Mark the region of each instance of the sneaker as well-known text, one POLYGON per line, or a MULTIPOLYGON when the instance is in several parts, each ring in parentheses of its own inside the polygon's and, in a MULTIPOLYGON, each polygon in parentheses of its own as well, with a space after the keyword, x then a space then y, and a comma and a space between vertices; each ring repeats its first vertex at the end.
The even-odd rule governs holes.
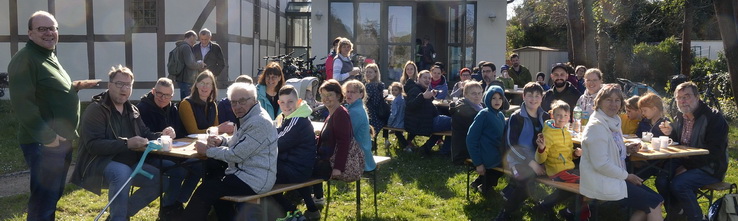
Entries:
POLYGON ((502 210, 497 216, 494 220, 497 221, 505 221, 512 220, 510 214, 504 210, 502 210))
POLYGON ((307 220, 320 220, 321 216, 320 210, 315 210, 317 211, 305 211, 303 215, 307 220))

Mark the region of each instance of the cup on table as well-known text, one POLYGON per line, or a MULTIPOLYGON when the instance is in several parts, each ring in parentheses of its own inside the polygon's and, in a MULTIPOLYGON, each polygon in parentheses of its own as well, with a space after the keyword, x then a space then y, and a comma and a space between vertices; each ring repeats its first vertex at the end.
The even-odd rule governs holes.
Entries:
POLYGON ((161 137, 157 139, 162 148, 161 150, 167 152, 171 150, 172 140, 170 136, 166 135, 162 135, 161 137))
POLYGON ((459 99, 459 97, 454 97, 452 98, 453 102, 457 102, 459 99))
POLYGON ((642 132, 642 140, 647 142, 651 141, 651 140, 653 136, 654 135, 650 132, 642 132))
POLYGON ((516 91, 518 90, 518 85, 514 84, 513 86, 513 90, 516 91))
POLYGON ((208 134, 197 134, 197 141, 201 141, 202 142, 207 143, 208 134))
POLYGON ((654 137, 652 138, 651 139, 651 149, 656 150, 654 151, 659 151, 661 147, 661 142, 659 137, 654 137))
POLYGON ((666 136, 661 136, 659 137, 660 143, 661 148, 666 148, 670 145, 673 144, 673 140, 670 137, 666 136))

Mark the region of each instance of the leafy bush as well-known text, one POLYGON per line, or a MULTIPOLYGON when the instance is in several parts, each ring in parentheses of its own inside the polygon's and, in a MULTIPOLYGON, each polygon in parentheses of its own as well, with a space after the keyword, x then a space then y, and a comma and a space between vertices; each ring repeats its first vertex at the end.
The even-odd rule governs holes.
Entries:
POLYGON ((637 82, 643 82, 651 86, 655 89, 660 90, 664 88, 670 76, 679 73, 680 59, 680 46, 675 37, 670 37, 656 45, 651 45, 644 43, 637 44, 633 49, 633 57, 631 61, 630 69, 629 73, 626 73, 626 77, 632 81, 637 82))

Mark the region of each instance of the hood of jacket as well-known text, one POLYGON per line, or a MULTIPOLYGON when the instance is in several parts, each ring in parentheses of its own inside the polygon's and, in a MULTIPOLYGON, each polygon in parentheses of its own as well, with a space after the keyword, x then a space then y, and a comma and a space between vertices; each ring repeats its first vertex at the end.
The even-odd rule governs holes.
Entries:
POLYGON ((303 117, 307 118, 312 114, 312 110, 309 106, 304 100, 300 100, 300 105, 294 112, 284 118, 287 119, 288 119, 296 117, 303 117))
POLYGON ((487 90, 484 95, 483 98, 483 104, 484 102, 486 108, 490 110, 500 111, 503 110, 508 110, 510 105, 508 101, 505 96, 504 91, 500 86, 495 85, 491 85, 487 90), (493 96, 495 93, 499 93, 503 100, 503 104, 499 110, 491 108, 491 100, 493 96))

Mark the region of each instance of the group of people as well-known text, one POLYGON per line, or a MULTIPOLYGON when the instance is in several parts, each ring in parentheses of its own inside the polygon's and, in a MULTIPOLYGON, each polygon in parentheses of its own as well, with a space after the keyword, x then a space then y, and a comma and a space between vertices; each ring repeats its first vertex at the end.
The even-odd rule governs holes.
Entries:
MULTIPOLYGON (((195 31, 188 31, 172 53, 181 68, 158 80, 153 88, 135 105, 130 101, 135 75, 126 67, 115 65, 108 74, 107 90, 94 96, 81 118, 78 91, 94 87, 98 81, 71 81, 53 52, 58 42, 58 22, 49 12, 38 11, 28 19, 28 43, 10 60, 9 68, 12 107, 20 122, 18 139, 31 173, 31 194, 28 204, 28 220, 53 220, 57 202, 64 189, 66 174, 72 159, 72 140, 79 139, 78 159, 72 178, 73 183, 97 194, 107 188, 111 202, 109 220, 128 220, 162 193, 160 218, 176 220, 205 220, 212 205, 221 219, 236 218, 239 205, 219 200, 225 195, 253 195, 269 191, 275 183, 298 183, 313 178, 329 179, 345 172, 350 145, 355 142, 364 153, 364 172, 377 169, 371 153, 371 139, 385 126, 405 129, 409 134, 395 133, 400 147, 409 152, 417 148, 412 142, 417 135, 430 137, 419 149, 428 154, 441 138, 434 132, 451 131, 440 152, 453 154, 454 164, 471 159, 479 176, 471 185, 483 192, 490 191, 504 174, 493 169, 500 166, 511 172, 509 185, 502 190, 506 202, 496 220, 509 220, 511 213, 527 198, 536 177, 545 176, 558 181, 580 183, 581 194, 592 199, 618 202, 633 209, 632 219, 660 220, 662 203, 670 216, 684 216, 691 220, 701 220, 702 214, 693 190, 723 180, 727 167, 727 123, 724 117, 701 101, 696 86, 690 82, 678 84, 674 94, 680 113, 672 120, 665 118, 662 99, 653 94, 626 99, 618 84, 603 84, 602 71, 579 66, 575 69, 563 64, 555 64, 550 72, 551 88, 545 91, 539 75, 535 82, 516 54, 510 57, 512 66, 503 65, 498 76, 493 62, 482 62, 474 70, 460 69, 461 80, 450 91, 444 65, 436 62, 421 70, 412 60, 405 63, 400 81, 385 87, 376 63, 365 66, 363 79, 350 79, 359 74, 348 57, 354 48, 349 39, 337 37, 329 78, 318 88, 322 103, 329 114, 317 138, 310 120, 311 108, 294 87, 286 84, 279 63, 268 64, 256 82, 246 76, 240 76, 227 88, 227 98, 218 99, 216 78, 224 68, 223 56, 218 45, 210 41, 211 33, 206 28, 200 31, 197 45, 195 31), (627 156, 641 148, 639 144, 624 144, 623 135, 643 132, 664 135, 689 146, 708 149, 710 154, 666 161, 660 170, 645 169, 627 156), (176 138, 203 133, 215 126, 222 135, 213 135, 195 144, 196 151, 206 160, 167 158, 146 161, 142 169, 155 177, 150 180, 138 174, 128 182, 147 142, 165 136, 176 138), (507 120, 503 112, 510 106, 504 93, 514 85, 523 86, 522 105, 507 120), (569 128, 575 109, 582 110, 581 148, 574 148, 569 128), (452 99, 446 114, 433 105, 434 99, 452 99), (657 193, 642 183, 652 176, 656 176, 657 193), (182 102, 173 103, 174 83, 179 84, 182 102), (382 91, 386 88, 394 96, 389 105, 382 91), (627 171, 626 164, 633 164, 636 171, 627 171), (140 187, 129 195, 131 185, 140 187)), ((297 190, 307 206, 306 217, 313 219, 320 218, 319 210, 324 201, 322 184, 297 190)), ((573 195, 557 190, 535 206, 535 210, 549 214, 552 206, 573 195)), ((296 206, 278 194, 275 198, 285 210, 294 211, 296 206)))

